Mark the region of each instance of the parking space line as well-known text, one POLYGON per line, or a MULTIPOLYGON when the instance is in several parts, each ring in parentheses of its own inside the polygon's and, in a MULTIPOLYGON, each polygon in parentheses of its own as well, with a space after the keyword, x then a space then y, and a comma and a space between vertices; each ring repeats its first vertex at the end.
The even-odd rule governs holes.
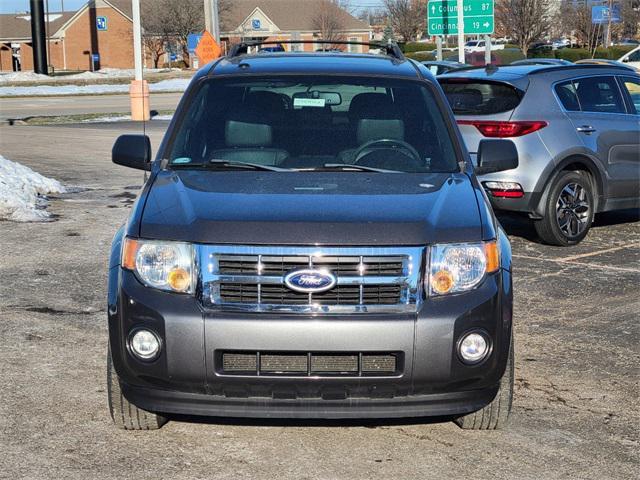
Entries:
POLYGON ((574 266, 581 266, 603 270, 609 270, 622 272, 635 273, 640 273, 640 269, 619 267, 607 265, 597 264, 582 262, 578 262, 571 260, 561 259, 557 259, 538 257, 524 255, 512 254, 513 258, 517 258, 531 260, 535 260, 560 264, 574 266))
POLYGON ((626 245, 614 247, 602 250, 595 252, 580 254, 568 257, 564 257, 561 261, 572 261, 576 259, 584 258, 592 256, 596 256, 601 254, 606 253, 612 252, 629 248, 640 247, 640 243, 632 243, 626 245))

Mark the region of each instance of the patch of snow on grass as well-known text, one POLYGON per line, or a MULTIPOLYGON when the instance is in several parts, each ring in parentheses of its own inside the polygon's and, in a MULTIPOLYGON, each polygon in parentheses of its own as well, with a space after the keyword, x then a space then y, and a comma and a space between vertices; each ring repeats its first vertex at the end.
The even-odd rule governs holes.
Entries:
POLYGON ((16 162, 11 161, 0 155, 0 220, 10 220, 18 222, 46 221, 50 219, 50 215, 45 209, 48 203, 45 195, 50 194, 64 193, 65 189, 61 183, 53 179, 45 177, 27 167, 16 162))
MULTIPOLYGON (((99 84, 97 85, 50 85, 28 86, 14 86, 0 87, 0 96, 39 96, 93 94, 118 93, 129 93, 129 85, 125 84, 99 84)), ((164 80, 156 83, 149 84, 149 88, 150 92, 184 92, 191 79, 180 78, 164 80)))

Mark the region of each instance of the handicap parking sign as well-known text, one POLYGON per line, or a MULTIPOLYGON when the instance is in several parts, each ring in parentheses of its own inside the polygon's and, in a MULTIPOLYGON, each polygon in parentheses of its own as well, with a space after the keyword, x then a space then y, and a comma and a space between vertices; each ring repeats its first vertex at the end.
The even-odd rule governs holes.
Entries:
POLYGON ((107 17, 105 16, 100 16, 96 17, 96 26, 97 30, 104 31, 108 30, 107 29, 107 17))

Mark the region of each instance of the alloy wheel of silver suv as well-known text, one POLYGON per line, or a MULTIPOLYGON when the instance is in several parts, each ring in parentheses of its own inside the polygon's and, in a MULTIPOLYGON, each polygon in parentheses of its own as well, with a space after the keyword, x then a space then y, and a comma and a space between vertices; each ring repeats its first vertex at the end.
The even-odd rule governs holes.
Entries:
POLYGON ((555 179, 550 186, 544 209, 544 218, 537 220, 534 224, 536 231, 541 239, 548 244, 563 246, 577 244, 586 236, 593 220, 594 212, 594 198, 592 181, 584 171, 563 171, 555 179))

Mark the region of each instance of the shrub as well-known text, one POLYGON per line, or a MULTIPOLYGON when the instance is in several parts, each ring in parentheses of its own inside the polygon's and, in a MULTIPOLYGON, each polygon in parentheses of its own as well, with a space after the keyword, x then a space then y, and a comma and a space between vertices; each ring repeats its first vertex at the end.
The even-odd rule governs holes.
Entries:
POLYGON ((497 65, 507 65, 514 61, 519 60, 526 58, 523 53, 519 48, 506 48, 503 50, 498 50, 492 51, 492 56, 494 56, 497 65))
POLYGON ((426 51, 435 50, 436 48, 436 43, 418 42, 407 42, 407 43, 400 45, 404 53, 410 53, 426 51))
POLYGON ((420 51, 416 52, 406 53, 406 57, 409 58, 419 61, 435 60, 436 56, 436 52, 435 51, 431 52, 425 51, 420 51))
POLYGON ((574 62, 578 60, 591 58, 591 54, 587 49, 577 48, 563 48, 555 51, 555 57, 561 59, 568 60, 574 62))

